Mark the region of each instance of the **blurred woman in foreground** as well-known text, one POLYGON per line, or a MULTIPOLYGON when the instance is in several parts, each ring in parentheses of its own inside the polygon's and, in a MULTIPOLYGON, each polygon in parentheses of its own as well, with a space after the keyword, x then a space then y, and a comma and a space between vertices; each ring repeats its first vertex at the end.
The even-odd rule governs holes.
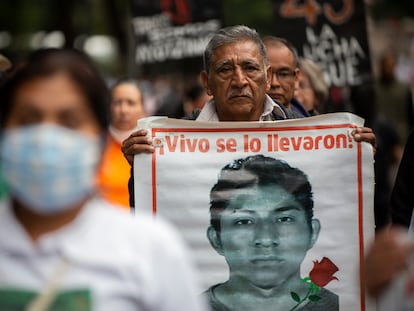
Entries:
POLYGON ((190 265, 182 242, 174 230, 167 225, 144 215, 133 218, 95 195, 95 177, 104 145, 108 123, 109 93, 103 81, 88 58, 80 52, 73 50, 48 49, 35 52, 24 66, 20 67, 1 89, 0 122, 1 129, 0 154, 5 178, 9 186, 9 197, 0 202, 0 311, 11 306, 20 310, 124 310, 205 310, 196 292, 190 265))

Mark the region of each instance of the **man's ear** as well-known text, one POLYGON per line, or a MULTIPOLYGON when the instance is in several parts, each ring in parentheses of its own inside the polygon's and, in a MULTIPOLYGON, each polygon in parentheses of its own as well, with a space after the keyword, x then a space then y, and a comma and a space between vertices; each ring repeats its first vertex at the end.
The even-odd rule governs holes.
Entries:
POLYGON ((266 92, 268 92, 270 90, 272 78, 272 69, 269 64, 266 69, 266 75, 267 79, 266 82, 266 92))
POLYGON ((208 80, 208 74, 204 69, 200 74, 200 80, 202 85, 206 91, 206 93, 210 96, 212 96, 211 89, 210 91, 208 80))
POLYGON ((297 68, 293 71, 295 71, 295 81, 296 83, 299 79, 299 77, 301 73, 299 68, 297 68))
POLYGON ((221 244, 220 234, 211 226, 209 226, 207 230, 207 237, 212 247, 216 250, 218 254, 223 255, 222 242, 221 244))
POLYGON ((321 228, 320 221, 317 219, 312 219, 311 226, 312 231, 311 234, 310 243, 310 247, 308 248, 312 248, 317 240, 319 235, 320 229, 321 228))

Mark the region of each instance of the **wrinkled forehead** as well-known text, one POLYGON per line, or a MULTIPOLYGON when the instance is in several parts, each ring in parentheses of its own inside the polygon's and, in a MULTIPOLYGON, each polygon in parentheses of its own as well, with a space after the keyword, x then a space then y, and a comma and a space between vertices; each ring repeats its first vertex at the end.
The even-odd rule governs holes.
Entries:
POLYGON ((249 60, 258 62, 262 64, 264 61, 263 55, 260 53, 260 49, 257 43, 251 40, 244 40, 224 43, 216 47, 212 52, 211 63, 219 62, 225 60, 240 61, 244 61, 249 60))

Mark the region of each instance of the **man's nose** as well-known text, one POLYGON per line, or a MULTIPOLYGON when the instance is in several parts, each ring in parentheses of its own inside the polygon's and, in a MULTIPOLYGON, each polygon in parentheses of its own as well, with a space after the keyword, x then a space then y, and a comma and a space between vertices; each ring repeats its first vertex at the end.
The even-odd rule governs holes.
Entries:
POLYGON ((275 88, 279 86, 280 86, 280 82, 277 77, 277 74, 274 72, 272 72, 271 77, 271 88, 275 88))
POLYGON ((248 83, 247 80, 246 75, 242 69, 238 67, 236 67, 233 74, 232 83, 235 87, 236 86, 240 88, 243 87, 248 83))
POLYGON ((258 247, 268 247, 275 246, 279 244, 279 238, 274 227, 274 224, 272 224, 267 221, 262 221, 258 223, 257 222, 255 229, 254 244, 258 247))

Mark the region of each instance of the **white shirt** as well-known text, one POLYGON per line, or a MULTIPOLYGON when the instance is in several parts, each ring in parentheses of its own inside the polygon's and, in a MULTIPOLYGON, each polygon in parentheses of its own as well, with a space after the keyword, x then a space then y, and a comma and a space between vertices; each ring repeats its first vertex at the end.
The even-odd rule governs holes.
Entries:
POLYGON ((75 220, 60 230, 40 237, 37 244, 33 244, 27 233, 15 217, 8 200, 0 202, 0 310, 7 292, 17 290, 23 297, 25 292, 32 292, 37 294, 43 290, 64 258, 69 263, 68 270, 62 277, 59 283, 60 292, 75 290, 81 290, 89 294, 92 307, 84 310, 107 311, 151 311, 206 311, 203 298, 195 281, 191 261, 182 240, 174 229, 159 219, 155 220, 150 216, 139 214, 132 217, 127 213, 113 207, 108 203, 100 199, 90 200, 75 220))

